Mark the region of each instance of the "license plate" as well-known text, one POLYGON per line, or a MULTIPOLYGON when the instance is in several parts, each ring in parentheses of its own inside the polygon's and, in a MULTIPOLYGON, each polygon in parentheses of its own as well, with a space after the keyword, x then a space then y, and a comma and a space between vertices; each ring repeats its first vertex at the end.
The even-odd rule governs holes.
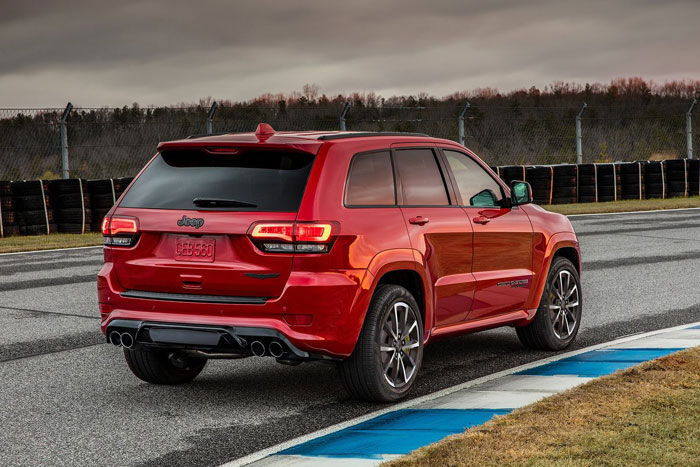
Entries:
POLYGON ((213 262, 215 253, 215 239, 178 239, 176 242, 175 259, 179 261, 204 262, 213 262))

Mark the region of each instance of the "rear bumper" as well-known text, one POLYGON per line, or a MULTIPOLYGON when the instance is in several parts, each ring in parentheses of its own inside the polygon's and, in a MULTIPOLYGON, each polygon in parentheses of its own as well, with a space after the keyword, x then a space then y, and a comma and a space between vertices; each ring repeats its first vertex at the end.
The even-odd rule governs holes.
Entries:
POLYGON ((202 325, 229 328, 236 330, 247 328, 263 329, 280 336, 301 353, 307 353, 310 357, 321 356, 344 358, 351 354, 357 340, 371 295, 372 275, 364 270, 347 270, 318 273, 292 271, 281 297, 250 303, 231 303, 209 302, 199 300, 185 301, 181 296, 176 300, 170 300, 166 297, 152 298, 135 297, 120 286, 111 263, 105 263, 98 275, 98 299, 101 315, 101 330, 107 336, 107 329, 114 320, 129 320, 138 323, 161 323, 184 325, 202 325), (307 325, 289 324, 290 315, 311 315, 311 323, 307 325))

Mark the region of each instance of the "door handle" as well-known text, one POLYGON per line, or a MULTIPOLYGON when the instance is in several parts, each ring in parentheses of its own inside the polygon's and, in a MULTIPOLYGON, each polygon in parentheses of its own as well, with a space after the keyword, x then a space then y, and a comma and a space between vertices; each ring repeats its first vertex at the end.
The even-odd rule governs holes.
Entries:
POLYGON ((473 222, 484 225, 490 222, 490 221, 491 220, 486 217, 482 216, 478 216, 474 218, 473 217, 473 222))
POLYGON ((420 216, 418 216, 409 219, 409 223, 412 224, 417 225, 421 225, 421 226, 426 224, 429 222, 429 218, 420 216))

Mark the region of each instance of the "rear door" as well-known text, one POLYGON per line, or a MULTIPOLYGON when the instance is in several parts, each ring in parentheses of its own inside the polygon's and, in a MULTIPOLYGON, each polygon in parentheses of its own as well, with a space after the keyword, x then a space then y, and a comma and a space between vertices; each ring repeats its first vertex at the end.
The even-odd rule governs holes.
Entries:
POLYGON ((533 286, 532 255, 533 241, 533 229, 528 217, 519 207, 509 208, 504 201, 505 194, 500 184, 477 162, 469 155, 456 150, 442 149, 443 153, 459 198, 473 230, 474 253, 472 270, 476 280, 476 290, 473 307, 468 320, 483 318, 511 311, 522 309, 533 286))
POLYGON ((472 232, 465 212, 456 205, 452 205, 443 173, 444 168, 440 165, 435 148, 394 149, 393 154, 396 169, 401 208, 408 231, 414 253, 422 256, 416 259, 425 265, 425 271, 434 289, 434 309, 435 327, 465 320, 471 307, 475 283, 471 273, 472 261, 472 232))
POLYGON ((164 149, 135 181, 112 216, 134 217, 138 220, 139 240, 133 248, 112 247, 114 265, 120 284, 128 290, 156 292, 275 298, 281 294, 291 270, 293 255, 264 253, 247 236, 252 223, 260 221, 294 221, 303 195, 315 155, 299 151, 265 150, 254 148, 239 148, 229 152, 215 153, 202 149, 164 149))

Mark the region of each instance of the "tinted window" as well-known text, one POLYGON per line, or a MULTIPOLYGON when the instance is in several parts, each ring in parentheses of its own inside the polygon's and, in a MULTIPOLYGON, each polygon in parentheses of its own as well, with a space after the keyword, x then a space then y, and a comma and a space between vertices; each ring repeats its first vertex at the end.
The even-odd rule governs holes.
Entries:
POLYGON ((359 206, 395 205, 395 198, 394 181, 390 155, 389 151, 385 152, 355 155, 352 161, 345 196, 345 204, 359 206))
POLYGON ((457 184, 464 205, 475 206, 498 206, 503 198, 503 194, 500 185, 476 162, 470 157, 460 152, 448 150, 444 150, 444 152, 457 184))
POLYGON ((406 205, 436 205, 441 206, 448 205, 449 201, 442 176, 433 152, 428 149, 414 149, 410 150, 400 150, 396 152, 396 162, 401 179, 404 198, 402 202, 406 205))
POLYGON ((297 211, 303 195, 314 156, 306 153, 273 151, 245 150, 239 154, 213 154, 198 150, 168 150, 158 155, 129 190, 122 201, 120 206, 137 208, 234 210, 255 211, 297 211), (235 200, 246 203, 252 203, 256 207, 196 207, 193 202, 194 198, 235 200))

